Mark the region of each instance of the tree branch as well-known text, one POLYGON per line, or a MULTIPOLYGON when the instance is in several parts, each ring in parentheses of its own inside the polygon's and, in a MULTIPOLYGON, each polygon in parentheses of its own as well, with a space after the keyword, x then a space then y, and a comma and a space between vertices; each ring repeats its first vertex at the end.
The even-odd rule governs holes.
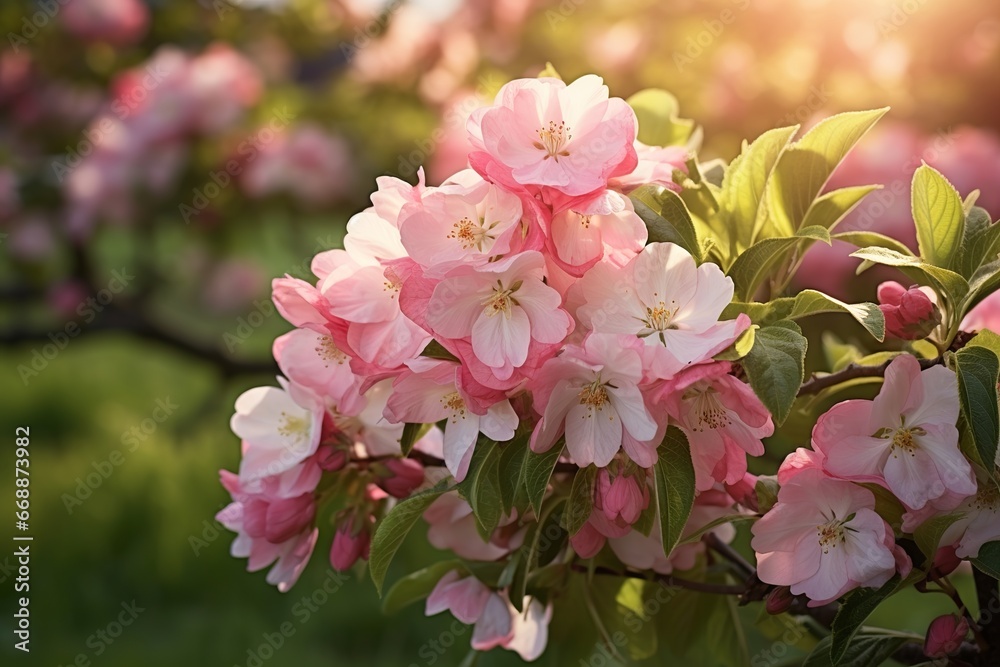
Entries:
MULTIPOLYGON (((824 375, 815 374, 800 387, 797 395, 801 396, 815 394, 848 380, 869 377, 883 377, 887 368, 892 360, 876 366, 868 366, 852 364, 840 371, 824 375)), ((939 357, 934 359, 926 359, 920 360, 920 366, 922 370, 941 364, 943 360, 939 357)))

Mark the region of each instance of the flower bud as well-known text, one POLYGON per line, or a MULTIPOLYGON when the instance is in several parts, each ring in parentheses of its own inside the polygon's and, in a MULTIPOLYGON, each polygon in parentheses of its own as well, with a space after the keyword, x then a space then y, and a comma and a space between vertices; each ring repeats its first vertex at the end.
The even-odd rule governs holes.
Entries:
POLYGON ((349 517, 340 523, 335 534, 331 548, 330 561, 333 568, 338 571, 345 571, 351 567, 360 559, 367 559, 370 545, 370 534, 367 521, 360 522, 360 528, 355 533, 355 521, 353 517, 349 517))
POLYGON ((758 502, 756 490, 757 477, 749 473, 744 473, 743 478, 739 481, 733 484, 726 484, 725 487, 730 496, 739 504, 755 512, 758 510, 758 502))
POLYGON ((297 497, 277 500, 270 503, 267 508, 265 521, 264 536, 269 542, 277 544, 282 543, 300 533, 308 526, 312 525, 316 512, 316 503, 312 493, 305 493, 297 497))
POLYGON ((349 457, 347 451, 343 448, 330 445, 322 445, 317 452, 317 464, 324 470, 328 472, 335 472, 340 470, 346 466, 349 457))
POLYGON ((933 658, 940 658, 957 653, 969 631, 969 625, 965 618, 952 614, 940 616, 933 620, 928 628, 924 646, 924 651, 927 656, 933 658))
POLYGON ((796 598, 791 594, 790 587, 786 586, 782 586, 776 588, 770 592, 766 598, 765 606, 766 612, 772 615, 777 615, 788 611, 796 598))
POLYGON ((933 563, 933 571, 939 578, 951 574, 963 561, 958 557, 954 545, 951 546, 945 546, 938 549, 935 555, 933 563))
POLYGON ((885 317, 886 333, 890 336, 906 340, 913 340, 923 338, 930 334, 942 321, 941 313, 936 304, 934 293, 930 288, 913 286, 908 289, 893 281, 888 281, 881 284, 877 291, 880 309, 885 317))
POLYGON ((650 499, 648 488, 638 474, 620 474, 613 477, 607 468, 602 468, 598 474, 595 505, 599 507, 609 521, 630 525, 636 522, 644 509, 648 507, 650 499))
POLYGON ((379 477, 376 483, 387 493, 397 498, 406 498, 424 482, 424 470, 420 463, 411 459, 389 459, 383 463, 387 474, 379 477))

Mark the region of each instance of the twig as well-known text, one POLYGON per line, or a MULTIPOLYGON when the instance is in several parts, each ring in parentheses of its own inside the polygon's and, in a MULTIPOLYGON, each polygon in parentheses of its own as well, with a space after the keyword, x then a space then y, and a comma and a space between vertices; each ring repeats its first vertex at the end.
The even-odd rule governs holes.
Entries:
MULTIPOLYGON (((606 567, 600 566, 593 569, 594 574, 656 581, 667 586, 708 593, 727 595, 740 595, 746 588, 741 585, 714 584, 707 582, 694 581, 671 575, 659 574, 651 579, 647 574, 628 570, 621 571, 606 567)), ((579 563, 574 563, 570 568, 575 571, 585 573, 590 571, 587 567, 579 563)))
MULTIPOLYGON (((797 396, 816 394, 828 388, 852 379, 870 377, 882 377, 892 360, 876 366, 867 366, 856 364, 852 364, 838 372, 820 376, 814 375, 800 387, 797 396)), ((920 366, 922 370, 941 364, 943 360, 939 357, 934 359, 926 359, 920 360, 920 366)))
POLYGON ((716 534, 709 532, 703 538, 708 547, 721 555, 738 569, 744 577, 748 578, 754 575, 756 571, 754 566, 750 563, 730 545, 722 541, 716 534))

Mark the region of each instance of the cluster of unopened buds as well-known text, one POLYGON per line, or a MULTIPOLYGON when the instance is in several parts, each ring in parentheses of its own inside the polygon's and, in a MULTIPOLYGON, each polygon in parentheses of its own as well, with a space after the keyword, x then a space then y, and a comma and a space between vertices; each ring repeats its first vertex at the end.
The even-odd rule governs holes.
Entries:
MULTIPOLYGON (((721 318, 734 296, 734 283, 715 263, 699 263, 679 244, 652 241, 627 194, 643 184, 677 190, 676 177, 685 171, 686 149, 638 143, 636 114, 592 75, 567 84, 556 78, 514 80, 469 119, 470 166, 436 187, 381 177, 370 207, 349 220, 343 248, 319 253, 311 263, 316 282, 287 277, 273 281, 273 302, 295 329, 274 341, 280 387, 253 388, 238 398, 231 428, 243 441, 239 474, 222 473, 234 501, 218 518, 238 535, 232 550, 252 571, 274 564, 267 579, 284 592, 295 583, 319 540, 318 506, 335 502, 330 561, 340 571, 367 557, 374 525, 396 501, 447 478, 464 481, 482 439, 542 453, 558 447, 562 466, 595 467, 593 510, 568 542, 579 558, 591 558, 607 545, 626 567, 665 574, 693 567, 705 543, 689 539, 665 555, 658 526, 635 528, 650 509, 653 467, 668 427, 680 428, 688 440, 697 494, 684 535, 691 535, 725 516, 768 510, 752 529, 760 579, 822 605, 859 586, 877 586, 912 566, 863 482, 887 488, 905 507, 903 530, 961 506, 969 512, 943 539, 963 559, 1000 534, 996 498, 978 490, 974 473, 958 448, 958 391, 954 373, 941 365, 923 370, 915 357, 903 355, 891 364, 878 399, 840 402, 815 424, 812 450, 799 450, 782 464, 774 508, 759 507, 755 477, 747 473, 747 455, 760 456, 774 428, 770 414, 730 361, 715 360, 752 325, 747 315, 721 318), (411 451, 400 450, 406 425, 421 425, 411 451)), ((426 602, 428 615, 448 609, 462 622, 475 624, 472 646, 481 651, 501 645, 533 660, 545 647, 551 600, 511 600, 507 588, 491 588, 471 574, 453 571, 440 580, 426 602)), ((506 512, 488 540, 479 535, 469 501, 449 490, 426 509, 430 543, 470 561, 496 561, 522 546, 532 515, 506 512)), ((937 306, 899 286, 883 295, 886 322, 901 334, 931 325, 937 306)), ((734 539, 734 526, 721 522, 712 532, 722 542, 734 539)))

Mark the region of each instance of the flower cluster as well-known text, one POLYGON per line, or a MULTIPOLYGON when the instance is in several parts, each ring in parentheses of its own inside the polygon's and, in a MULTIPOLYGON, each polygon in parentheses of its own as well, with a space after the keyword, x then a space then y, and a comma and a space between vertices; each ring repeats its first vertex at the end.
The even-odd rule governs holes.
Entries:
MULTIPOLYGON (((342 500, 330 557, 340 570, 367 556, 373 522, 392 502, 445 477, 462 483, 483 441, 540 455, 557 447, 564 466, 597 467, 593 511, 571 541, 581 557, 594 556, 606 542, 625 565, 664 572, 691 567, 704 548, 698 541, 664 555, 659 527, 634 527, 650 509, 651 470, 668 425, 680 428, 688 436, 698 492, 687 532, 736 510, 725 486, 744 482, 748 455, 763 454, 762 439, 774 432, 770 415, 729 362, 714 360, 751 326, 746 314, 722 320, 722 310, 733 300, 734 284, 715 263, 700 263, 680 244, 648 241, 646 226, 627 195, 642 184, 678 190, 672 176, 685 170, 683 150, 647 146, 637 141, 637 115, 593 75, 567 84, 556 78, 520 79, 503 86, 492 105, 473 113, 468 124, 471 166, 434 187, 382 177, 368 207, 349 221, 343 248, 319 253, 311 263, 316 283, 289 277, 274 280, 273 297, 279 312, 296 328, 275 341, 281 388, 253 388, 238 399, 232 428, 244 441, 239 475, 222 474, 234 501, 219 518, 239 534, 232 553, 249 558, 250 570, 278 561, 268 580, 287 590, 316 544, 316 505, 334 497, 342 500), (426 425, 412 455, 404 458, 400 443, 405 424, 426 425), (445 469, 422 467, 438 459, 445 469)), ((479 650, 502 646, 532 660, 543 648, 552 602, 527 598, 516 614, 506 591, 454 573, 441 580, 427 603, 428 614, 450 608, 459 620, 477 625, 471 643, 479 650)), ((488 539, 482 539, 468 498, 452 491, 438 497, 426 512, 431 543, 471 560, 495 560, 522 546, 533 509, 506 511, 488 539)), ((717 529, 721 539, 733 539, 731 525, 717 529)))
POLYGON ((874 400, 851 399, 837 404, 819 418, 812 432, 812 450, 799 449, 785 460, 777 475, 781 486, 775 506, 754 525, 752 546, 757 553, 759 577, 765 582, 790 588, 792 593, 805 595, 815 607, 830 602, 857 587, 879 587, 898 572, 904 578, 912 568, 910 558, 896 542, 894 528, 875 511, 877 501, 870 485, 883 488, 899 501, 904 511, 898 533, 911 534, 931 518, 958 511, 958 519, 945 530, 939 546, 961 558, 974 558, 983 544, 1000 538, 1000 497, 992 480, 979 479, 959 447, 959 388, 955 373, 940 364, 924 369, 915 357, 904 353, 886 367, 884 384, 874 400))

